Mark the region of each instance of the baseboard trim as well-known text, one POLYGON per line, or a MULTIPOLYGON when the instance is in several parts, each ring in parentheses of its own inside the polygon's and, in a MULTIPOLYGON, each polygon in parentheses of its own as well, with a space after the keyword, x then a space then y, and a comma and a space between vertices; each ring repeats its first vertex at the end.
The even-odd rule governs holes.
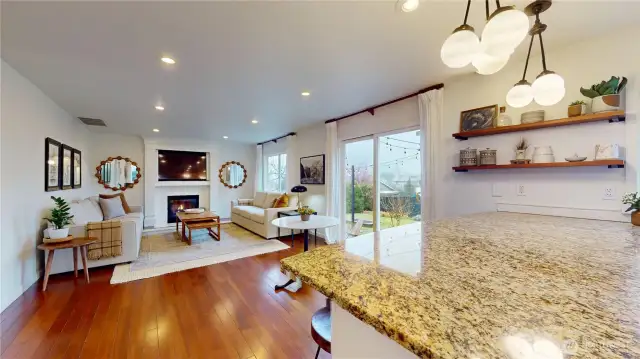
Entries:
POLYGON ((496 206, 498 212, 508 212, 532 214, 565 217, 589 219, 623 222, 627 222, 630 220, 624 214, 617 210, 590 208, 569 207, 559 206, 539 205, 506 203, 497 203, 496 206))

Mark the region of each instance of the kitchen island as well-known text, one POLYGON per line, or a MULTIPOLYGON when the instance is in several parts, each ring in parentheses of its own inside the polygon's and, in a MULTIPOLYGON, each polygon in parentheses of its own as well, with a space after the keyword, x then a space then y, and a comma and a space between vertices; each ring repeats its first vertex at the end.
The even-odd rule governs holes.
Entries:
MULTIPOLYGON (((281 260, 282 270, 291 272, 331 299, 339 312, 346 311, 360 323, 374 329, 383 340, 388 338, 406 349, 408 355, 427 358, 526 358, 527 353, 538 353, 537 358, 554 358, 561 351, 564 358, 640 358, 640 228, 624 223, 509 213, 485 213, 433 222, 422 229, 420 223, 390 229, 349 239, 342 245, 327 246, 281 260)), ((333 358, 344 358, 336 346, 338 341, 357 341, 339 327, 342 322, 333 321, 333 358), (346 333, 338 339, 335 333, 346 333)), ((368 353, 374 352, 378 341, 357 343, 368 353)))

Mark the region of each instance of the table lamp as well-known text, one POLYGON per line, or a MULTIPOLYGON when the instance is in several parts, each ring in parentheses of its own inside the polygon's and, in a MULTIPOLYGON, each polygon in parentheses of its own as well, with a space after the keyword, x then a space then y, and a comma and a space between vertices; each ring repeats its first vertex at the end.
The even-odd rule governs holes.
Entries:
POLYGON ((296 185, 298 186, 294 186, 291 190, 292 193, 297 193, 298 199, 298 209, 300 209, 301 208, 300 193, 308 192, 306 187, 301 185, 296 185))

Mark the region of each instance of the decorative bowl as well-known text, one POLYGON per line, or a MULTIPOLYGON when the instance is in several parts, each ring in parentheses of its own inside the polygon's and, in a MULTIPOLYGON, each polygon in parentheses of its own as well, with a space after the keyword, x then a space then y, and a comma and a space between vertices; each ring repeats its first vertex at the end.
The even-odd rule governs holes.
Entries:
POLYGON ((537 111, 532 111, 526 112, 521 115, 521 122, 522 124, 526 124, 540 122, 544 121, 545 114, 545 110, 535 110, 537 111))
POLYGON ((549 155, 545 154, 543 155, 533 155, 532 159, 532 163, 551 163, 555 162, 555 158, 553 155, 549 155))
POLYGON ((199 214, 204 212, 204 209, 202 208, 192 208, 190 209, 186 209, 185 208, 184 213, 191 214, 199 214))
POLYGON ((584 161, 588 158, 587 157, 571 156, 573 157, 569 157, 565 158, 566 161, 571 162, 579 162, 584 161))

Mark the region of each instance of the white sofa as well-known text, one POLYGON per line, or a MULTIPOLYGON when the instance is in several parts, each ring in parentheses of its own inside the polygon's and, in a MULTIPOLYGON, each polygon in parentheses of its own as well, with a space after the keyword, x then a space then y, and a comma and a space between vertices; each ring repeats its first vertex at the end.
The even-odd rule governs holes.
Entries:
POLYGON ((283 193, 267 192, 257 192, 254 199, 239 199, 231 202, 231 221, 236 224, 257 234, 267 239, 276 238, 278 234, 278 228, 270 223, 277 218, 277 212, 296 210, 298 197, 289 193, 289 206, 284 208, 271 208, 273 202, 283 193))
MULTIPOLYGON (((122 226, 122 255, 117 257, 113 257, 96 260, 88 260, 88 267, 90 268, 121 263, 130 262, 138 258, 142 233, 144 216, 143 211, 141 206, 130 206, 132 213, 127 214, 123 217, 113 218, 121 220, 122 226)), ((89 222, 99 222, 103 220, 103 215, 98 202, 98 197, 94 196, 83 200, 70 203, 71 212, 74 216, 74 223, 69 228, 69 234, 78 237, 82 237, 86 236, 86 224, 89 222)), ((73 271, 73 254, 72 249, 55 250, 53 264, 52 262, 51 274, 73 271)), ((81 256, 78 255, 78 267, 80 271, 82 267, 81 256)))

